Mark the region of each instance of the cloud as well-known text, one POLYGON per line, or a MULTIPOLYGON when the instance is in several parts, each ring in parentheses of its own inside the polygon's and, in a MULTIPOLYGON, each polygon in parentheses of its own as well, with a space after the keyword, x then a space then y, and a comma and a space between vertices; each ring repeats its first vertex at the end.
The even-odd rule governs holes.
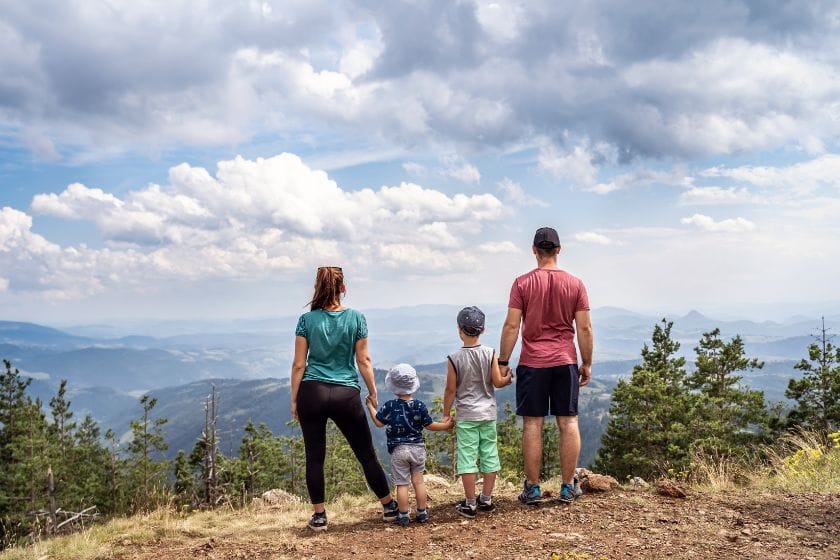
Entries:
POLYGON ((479 184, 481 175, 477 167, 465 161, 461 158, 457 156, 445 156, 442 160, 445 166, 441 173, 446 176, 453 178, 468 184, 479 184))
POLYGON ((422 177, 428 175, 428 169, 424 165, 411 161, 402 163, 402 168, 407 172, 413 175, 421 176, 422 177))
POLYGON ((714 186, 708 187, 692 187, 680 194, 679 203, 682 206, 744 204, 758 204, 766 202, 764 198, 753 194, 745 188, 738 189, 733 187, 726 188, 714 186))
POLYGON ((538 156, 538 164, 540 168, 555 177, 569 180, 584 188, 589 187, 595 184, 598 170, 593 161, 593 156, 589 151, 587 146, 581 145, 575 146, 570 152, 562 152, 552 144, 541 146, 538 156))
MULTIPOLYGON (((490 1, 376 5, 354 1, 291 1, 280 11, 265 3, 137 3, 114 10, 91 10, 79 0, 71 0, 45 15, 36 3, 21 3, 4 11, 0 32, 0 113, 9 137, 44 158, 108 158, 123 152, 153 153, 188 146, 225 146, 268 135, 307 134, 322 142, 340 137, 357 142, 410 147, 434 145, 498 148, 542 138, 588 137, 593 145, 612 145, 624 163, 640 157, 664 158, 733 153, 797 144, 812 152, 822 150, 840 133, 838 61, 832 55, 840 43, 833 25, 840 9, 834 2, 816 2, 804 7, 762 7, 716 2, 701 10, 687 2, 665 12, 653 1, 567 4, 546 1, 503 3, 490 1)), ((574 147, 567 153, 542 153, 544 170, 584 184, 593 176, 585 153, 574 147)), ((477 181, 463 170, 468 183, 477 181)))
POLYGON ((516 245, 509 241, 504 241, 500 242, 489 242, 483 243, 478 246, 478 249, 483 252, 493 254, 514 253, 521 252, 520 249, 516 245))
POLYGON ((786 189, 796 193, 809 193, 823 187, 840 188, 840 155, 834 154, 826 154, 816 158, 786 166, 743 166, 732 168, 727 168, 722 166, 709 168, 701 172, 701 176, 708 177, 721 177, 764 188, 777 190, 786 189))
POLYGON ((733 233, 749 231, 755 229, 755 223, 740 217, 718 221, 706 215, 700 214, 695 214, 690 217, 682 218, 681 223, 686 225, 690 225, 709 232, 720 232, 733 233))
MULTIPOLYGON (((182 164, 170 169, 168 185, 153 185, 119 196, 74 182, 61 193, 35 195, 32 204, 33 213, 95 223, 105 244, 102 248, 64 247, 32 232, 32 217, 15 209, 5 208, 0 217, 0 264, 11 270, 10 289, 51 290, 72 296, 96 292, 104 286, 125 281, 135 285, 167 278, 194 281, 216 278, 261 278, 275 271, 298 271, 324 261, 350 257, 356 262, 425 274, 475 269, 481 264, 464 249, 481 233, 483 224, 493 223, 502 216, 502 203, 492 194, 450 195, 412 183, 351 191, 343 189, 324 172, 309 167, 296 155, 285 153, 274 157, 249 160, 241 157, 219 162, 214 176, 203 168, 182 164), (28 262, 35 265, 34 282, 26 279, 33 271, 28 262)), ((495 248, 505 249, 502 241, 495 248)))
POLYGON ((581 242, 603 245, 610 245, 615 242, 608 236, 595 232, 589 232, 581 232, 574 234, 574 239, 581 242))
POLYGON ((504 198, 507 203, 522 207, 549 207, 548 203, 543 200, 527 194, 520 184, 506 177, 497 183, 497 188, 504 193, 504 198))

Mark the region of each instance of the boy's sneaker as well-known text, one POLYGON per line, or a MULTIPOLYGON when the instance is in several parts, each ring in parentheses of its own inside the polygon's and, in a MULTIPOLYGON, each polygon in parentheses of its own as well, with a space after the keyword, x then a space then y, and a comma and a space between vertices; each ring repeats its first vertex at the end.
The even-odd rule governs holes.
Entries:
POLYGON ((458 503, 455 507, 456 511, 465 518, 472 519, 476 518, 476 506, 471 506, 467 504, 466 499, 458 503))
POLYGON ((410 521, 410 517, 408 512, 404 513, 398 513, 396 520, 396 524, 400 526, 404 527, 408 526, 410 521))
POLYGON ((564 483, 561 485, 561 489, 559 499, 561 502, 570 503, 576 500, 578 496, 575 486, 572 484, 564 483))
POLYGON ((527 505, 534 505, 539 503, 542 501, 542 497, 540 487, 538 484, 530 484, 526 479, 522 493, 518 497, 519 501, 527 505))
POLYGON ((480 495, 477 499, 477 509, 483 511, 492 511, 495 509, 495 505, 492 501, 492 499, 484 501, 480 495))
POLYGON ((424 510, 416 510, 415 521, 419 523, 425 523, 429 521, 429 515, 428 508, 424 510))
POLYGON ((317 532, 323 531, 328 528, 328 522, 326 514, 322 514, 314 513, 311 517, 307 524, 310 529, 317 532))
POLYGON ((383 521, 390 522, 395 522, 399 514, 398 507, 396 501, 392 500, 390 504, 383 506, 383 521))

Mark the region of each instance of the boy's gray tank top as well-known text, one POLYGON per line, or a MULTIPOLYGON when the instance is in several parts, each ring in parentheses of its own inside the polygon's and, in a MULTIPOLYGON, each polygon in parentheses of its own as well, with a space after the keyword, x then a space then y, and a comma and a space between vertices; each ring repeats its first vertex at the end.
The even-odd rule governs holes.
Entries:
POLYGON ((497 420, 497 406, 495 396, 495 389, 492 382, 491 371, 495 350, 489 346, 480 345, 471 347, 463 347, 447 357, 455 369, 457 383, 455 403, 457 420, 471 421, 497 420))

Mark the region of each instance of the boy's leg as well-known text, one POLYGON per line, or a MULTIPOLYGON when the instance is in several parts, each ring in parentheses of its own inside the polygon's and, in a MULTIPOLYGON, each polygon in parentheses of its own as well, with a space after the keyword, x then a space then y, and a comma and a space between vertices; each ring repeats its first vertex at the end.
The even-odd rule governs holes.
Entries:
POLYGON ((409 507, 408 488, 408 484, 396 485, 397 502, 399 510, 402 513, 408 512, 409 507))
POLYGON ((479 459, 483 476, 483 481, 482 494, 486 497, 492 496, 496 478, 496 474, 501 468, 498 452, 496 422, 493 420, 488 420, 480 423, 478 427, 479 435, 479 443, 478 447, 479 459))
MULTIPOLYGON (((427 493, 425 485, 423 472, 419 470, 411 473, 411 480, 415 493, 416 503, 416 507, 418 510, 422 510, 426 509, 428 504, 427 497, 427 493)), ((400 507, 401 511, 406 511, 401 506, 400 507)))
POLYGON ((476 422, 463 421, 456 423, 457 449, 457 460, 458 470, 457 474, 461 476, 466 498, 470 500, 475 500, 475 486, 476 474, 478 471, 477 463, 479 442, 479 434, 476 422))

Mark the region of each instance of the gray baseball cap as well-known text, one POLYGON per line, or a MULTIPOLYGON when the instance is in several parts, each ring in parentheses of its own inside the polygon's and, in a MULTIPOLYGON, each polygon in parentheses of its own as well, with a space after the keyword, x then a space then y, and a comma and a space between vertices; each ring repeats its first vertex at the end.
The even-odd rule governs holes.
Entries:
POLYGON ((470 306, 462 309, 457 316, 457 322, 460 329, 466 334, 470 336, 478 336, 483 332, 485 325, 485 315, 478 307, 470 306))
POLYGON ((406 395, 415 393, 419 388, 419 382, 416 371, 413 367, 405 363, 400 363, 389 370, 386 375, 385 382, 386 390, 397 395, 406 395))

